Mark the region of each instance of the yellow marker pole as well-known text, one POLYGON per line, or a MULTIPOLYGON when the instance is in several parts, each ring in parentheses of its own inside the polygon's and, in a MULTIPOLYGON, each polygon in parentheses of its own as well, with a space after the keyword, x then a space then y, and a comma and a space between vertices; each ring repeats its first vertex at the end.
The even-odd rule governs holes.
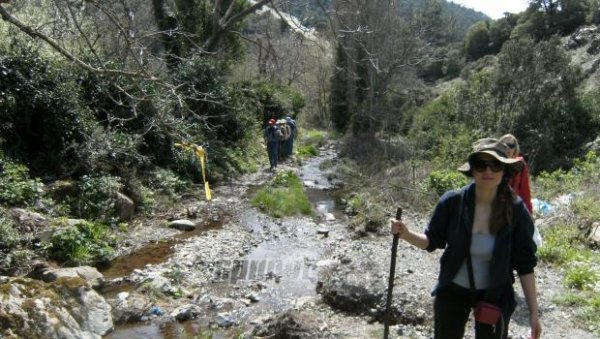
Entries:
POLYGON ((200 146, 193 144, 183 142, 181 143, 175 143, 175 145, 189 151, 192 151, 197 159, 199 160, 201 167, 202 176, 204 184, 205 195, 207 200, 212 200, 212 195, 211 190, 209 184, 206 179, 205 172, 205 168, 207 160, 207 155, 205 151, 202 146, 200 146))

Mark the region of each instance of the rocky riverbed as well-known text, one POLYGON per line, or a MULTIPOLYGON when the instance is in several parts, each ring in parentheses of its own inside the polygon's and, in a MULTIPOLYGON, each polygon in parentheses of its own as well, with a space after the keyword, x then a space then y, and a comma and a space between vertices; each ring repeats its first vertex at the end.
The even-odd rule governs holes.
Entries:
MULTIPOLYGON (((105 321, 79 332, 90 338, 288 338, 382 338, 383 324, 392 239, 386 232, 359 237, 347 230, 348 219, 341 205, 330 193, 337 185, 330 180, 337 158, 334 144, 320 149, 320 155, 300 165, 284 164, 278 171, 292 170, 298 173, 317 212, 317 217, 271 218, 249 204, 249 200, 256 189, 270 180, 274 174, 266 171, 251 174, 215 188, 212 202, 192 200, 165 216, 140 223, 129 234, 120 247, 122 255, 109 266, 100 269, 101 275, 88 274, 88 281, 102 280, 96 289, 110 307, 110 314, 102 313, 105 321), (182 230, 166 227, 177 220, 182 230), (324 170, 323 162, 334 163, 324 170)), ((399 244, 392 308, 394 316, 390 332, 392 338, 432 338, 432 298, 429 293, 435 283, 440 253, 428 253, 402 243, 399 244)), ((572 310, 553 303, 555 297, 564 293, 561 283, 561 272, 541 264, 537 269, 540 309, 545 338, 596 338, 592 329, 583 328, 575 321, 572 310)), ((519 305, 511 323, 509 338, 528 338, 528 317, 518 283, 519 305)), ((412 213, 407 206, 403 218, 413 227, 421 229, 428 217, 412 213)), ((88 290, 71 289, 76 300, 88 290)), ((9 285, 10 281, 5 279, 0 283, 9 285)), ((67 335, 60 338, 78 338, 67 335)))

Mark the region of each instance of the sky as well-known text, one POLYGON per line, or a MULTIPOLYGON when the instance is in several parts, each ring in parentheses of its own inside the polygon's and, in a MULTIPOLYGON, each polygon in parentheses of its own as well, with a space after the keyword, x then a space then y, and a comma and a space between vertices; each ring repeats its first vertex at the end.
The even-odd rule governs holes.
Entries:
POLYGON ((524 11, 527 7, 529 2, 528 0, 448 0, 450 1, 475 10, 482 12, 487 15, 493 19, 497 19, 502 18, 504 12, 517 13, 524 11))

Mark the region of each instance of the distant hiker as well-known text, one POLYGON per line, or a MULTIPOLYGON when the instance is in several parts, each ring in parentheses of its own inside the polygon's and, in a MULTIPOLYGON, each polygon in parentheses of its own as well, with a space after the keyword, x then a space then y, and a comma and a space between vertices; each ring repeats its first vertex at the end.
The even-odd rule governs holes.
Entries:
POLYGON ((459 191, 447 191, 440 199, 423 234, 410 230, 402 220, 391 219, 391 231, 412 245, 429 251, 444 249, 440 262, 440 269, 437 285, 432 293, 435 297, 434 304, 434 339, 460 339, 464 337, 465 327, 472 308, 475 316, 475 338, 508 338, 508 324, 516 306, 514 284, 514 271, 517 272, 529 311, 530 338, 539 339, 542 331, 538 310, 534 269, 537 263, 536 246, 532 238, 534 230, 533 222, 522 199, 514 194, 508 185, 508 180, 520 160, 507 158, 508 146, 499 140, 489 138, 476 141, 466 163, 457 170, 474 180, 459 191))
POLYGON ((290 137, 291 131, 285 119, 280 119, 278 120, 277 121, 277 127, 281 130, 282 134, 280 142, 279 153, 279 160, 282 161, 286 160, 286 156, 285 151, 286 150, 288 141, 290 137))
POLYGON ((281 133, 278 129, 276 125, 276 120, 272 118, 268 120, 268 122, 264 132, 264 136, 267 147, 267 149, 270 165, 270 170, 273 171, 277 167, 278 161, 279 151, 278 153, 281 133))
POLYGON ((528 167, 523 157, 520 153, 520 148, 516 137, 511 134, 506 134, 499 139, 508 146, 507 157, 513 159, 518 159, 520 163, 520 170, 517 172, 510 178, 509 183, 515 193, 522 198, 531 215, 533 212, 533 208, 531 199, 530 180, 528 171, 528 167))
POLYGON ((292 155, 293 151, 293 147, 294 141, 297 135, 296 124, 295 120, 293 120, 288 114, 285 118, 286 123, 290 130, 290 135, 285 145, 284 156, 284 158, 288 158, 292 155))

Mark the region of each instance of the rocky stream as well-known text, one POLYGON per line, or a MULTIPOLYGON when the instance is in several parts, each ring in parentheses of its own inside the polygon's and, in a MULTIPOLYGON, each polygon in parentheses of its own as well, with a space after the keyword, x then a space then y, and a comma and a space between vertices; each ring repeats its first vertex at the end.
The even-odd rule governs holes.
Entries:
MULTIPOLYGON (((3 299, 3 309, 24 317, 38 316, 34 322, 43 327, 46 338, 103 338, 110 339, 163 338, 382 338, 392 238, 385 231, 358 237, 347 229, 349 217, 344 212, 343 205, 331 195, 337 184, 331 179, 338 156, 334 144, 320 148, 320 155, 299 165, 285 163, 278 171, 292 170, 298 174, 316 211, 316 217, 297 216, 281 218, 271 218, 248 203, 253 194, 274 176, 266 170, 250 174, 214 188, 212 202, 192 199, 168 215, 145 222, 133 228, 119 249, 121 255, 104 268, 82 267, 70 269, 44 269, 39 272, 42 280, 55 283, 53 295, 61 295, 62 299, 54 300, 49 293, 42 292, 39 280, 26 278, 2 278, 0 285, 10 297, 3 299), (334 166, 320 166, 325 160, 334 166)), ((437 277, 439 253, 427 253, 400 242, 398 253, 392 309, 394 317, 390 332, 392 338, 432 338, 432 299, 430 293, 437 277)), ((574 318, 572 310, 554 303, 554 298, 563 292, 560 271, 540 264, 537 270, 541 318, 544 326, 544 338, 596 338, 592 329, 582 328, 574 318)), ((517 286, 519 305, 511 323, 509 338, 528 338, 528 318, 521 291, 517 286)), ((412 227, 423 227, 428 217, 411 212, 407 205, 404 217, 412 227)), ((21 322, 31 327, 31 318, 21 322)))

